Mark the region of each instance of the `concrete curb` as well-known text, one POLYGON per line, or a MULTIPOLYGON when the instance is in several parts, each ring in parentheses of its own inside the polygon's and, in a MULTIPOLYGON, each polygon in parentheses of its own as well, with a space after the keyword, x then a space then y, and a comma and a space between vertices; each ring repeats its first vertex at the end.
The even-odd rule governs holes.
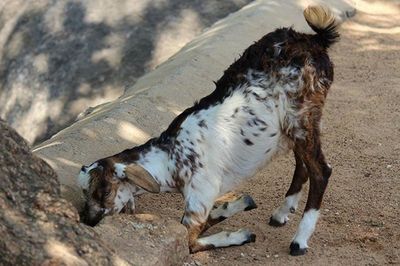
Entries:
MULTIPOLYGON (((218 22, 188 44, 180 51, 156 69, 143 77, 133 86, 125 91, 124 95, 112 102, 93 108, 80 120, 33 149, 34 153, 49 163, 57 173, 63 188, 63 196, 73 202, 78 209, 82 204, 81 195, 76 183, 76 177, 81 165, 118 152, 129 147, 142 143, 152 136, 158 136, 168 125, 176 115, 193 104, 194 100, 205 96, 214 89, 213 80, 217 80, 223 72, 249 45, 277 27, 293 26, 297 30, 305 32, 311 32, 303 17, 302 11, 306 5, 317 1, 297 1, 259 0, 246 6, 239 11, 218 22)), ((329 1, 319 1, 329 6, 341 17, 346 17, 355 10, 346 0, 331 0, 329 1)))

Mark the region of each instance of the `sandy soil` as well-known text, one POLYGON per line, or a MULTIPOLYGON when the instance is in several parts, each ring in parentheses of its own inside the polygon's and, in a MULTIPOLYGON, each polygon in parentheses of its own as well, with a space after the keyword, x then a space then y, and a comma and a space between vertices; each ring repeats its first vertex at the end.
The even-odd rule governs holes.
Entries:
MULTIPOLYGON (((324 113, 323 124, 323 146, 326 155, 334 169, 324 200, 317 229, 311 241, 308 255, 300 257, 292 257, 288 255, 288 248, 301 216, 301 212, 296 213, 285 227, 275 228, 266 225, 271 213, 280 204, 289 185, 294 167, 294 162, 291 155, 278 158, 250 182, 241 187, 238 192, 251 194, 259 206, 256 210, 236 215, 211 229, 211 233, 224 229, 233 230, 243 227, 249 228, 257 234, 256 242, 242 246, 197 253, 191 259, 202 265, 296 265, 300 264, 325 265, 369 265, 400 264, 400 180, 399 176, 400 164, 400 73, 400 12, 394 9, 378 11, 371 14, 359 12, 353 20, 344 24, 341 31, 342 39, 331 51, 331 56, 336 66, 335 83, 331 90, 324 113)), ((139 212, 152 212, 180 219, 182 212, 182 202, 179 195, 165 194, 163 195, 144 195, 138 202, 139 212)), ((300 209, 304 206, 305 196, 303 202, 300 209)))

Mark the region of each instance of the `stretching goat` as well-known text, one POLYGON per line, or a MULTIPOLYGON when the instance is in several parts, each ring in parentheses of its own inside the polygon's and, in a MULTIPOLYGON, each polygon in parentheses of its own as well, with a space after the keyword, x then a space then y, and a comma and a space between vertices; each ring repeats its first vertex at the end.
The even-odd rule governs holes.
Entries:
POLYGON ((282 28, 268 34, 248 48, 239 59, 230 66, 216 84, 216 89, 179 115, 159 137, 151 139, 146 143, 82 167, 78 178, 87 198, 83 221, 94 226, 103 216, 124 211, 133 213, 135 196, 144 192, 180 192, 186 201, 182 223, 188 228, 190 252, 196 252, 208 249, 242 244, 255 241, 255 235, 245 228, 234 232, 222 232, 206 237, 199 237, 206 229, 239 211, 255 208, 255 203, 248 195, 231 202, 213 208, 216 199, 256 173, 262 167, 279 151, 293 149, 296 162, 294 176, 283 205, 274 212, 270 220, 271 226, 280 226, 286 223, 289 214, 294 212, 298 205, 303 184, 310 179, 310 189, 304 213, 290 247, 290 255, 301 255, 307 252, 307 242, 314 230, 323 196, 332 170, 327 162, 321 149, 320 134, 320 124, 323 106, 333 79, 333 67, 326 49, 338 40, 337 24, 331 10, 321 6, 311 6, 304 10, 305 20, 316 33, 312 35, 297 32, 291 28, 282 28))

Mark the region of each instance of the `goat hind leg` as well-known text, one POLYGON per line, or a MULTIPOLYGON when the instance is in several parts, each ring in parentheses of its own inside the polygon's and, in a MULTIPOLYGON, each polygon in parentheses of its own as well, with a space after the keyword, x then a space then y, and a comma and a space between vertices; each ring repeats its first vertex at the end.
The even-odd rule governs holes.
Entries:
POLYGON ((285 225, 289 218, 288 218, 290 213, 294 213, 296 210, 299 202, 301 198, 301 191, 304 183, 308 180, 308 176, 306 167, 301 158, 298 154, 294 153, 295 157, 296 164, 294 173, 292 181, 288 191, 287 192, 283 204, 274 211, 270 219, 269 224, 270 226, 279 227, 285 225))
POLYGON ((290 254, 294 256, 306 254, 308 246, 307 243, 309 239, 314 231, 319 215, 319 211, 323 196, 332 172, 330 165, 326 163, 323 153, 320 146, 319 136, 314 142, 313 140, 314 145, 309 145, 306 149, 301 148, 303 156, 303 160, 306 165, 308 173, 309 173, 310 187, 307 201, 303 216, 298 227, 298 229, 290 245, 290 254))

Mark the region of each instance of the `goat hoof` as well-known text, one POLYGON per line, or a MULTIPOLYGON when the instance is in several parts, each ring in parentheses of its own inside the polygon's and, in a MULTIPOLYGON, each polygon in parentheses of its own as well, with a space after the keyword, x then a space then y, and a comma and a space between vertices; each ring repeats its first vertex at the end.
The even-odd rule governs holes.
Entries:
POLYGON ((300 245, 298 243, 292 242, 290 245, 290 255, 294 256, 298 256, 303 255, 307 253, 307 248, 300 248, 300 245))
POLYGON ((252 243, 256 241, 256 234, 252 233, 251 233, 248 239, 248 242, 245 243, 252 243))
POLYGON ((250 233, 247 237, 246 241, 242 244, 251 243, 252 243, 256 241, 256 234, 252 233, 250 233))
POLYGON ((248 206, 243 210, 245 211, 249 211, 253 209, 256 209, 258 207, 254 200, 253 200, 251 196, 247 195, 246 194, 243 198, 244 203, 248 206))
POLYGON ((275 227, 281 227, 285 225, 286 223, 286 221, 282 223, 276 220, 275 220, 273 216, 271 216, 269 221, 269 225, 275 227))
POLYGON ((256 234, 252 233, 249 229, 240 229, 240 230, 236 232, 241 233, 244 238, 244 241, 239 245, 243 245, 243 244, 255 242, 256 238, 256 234))

